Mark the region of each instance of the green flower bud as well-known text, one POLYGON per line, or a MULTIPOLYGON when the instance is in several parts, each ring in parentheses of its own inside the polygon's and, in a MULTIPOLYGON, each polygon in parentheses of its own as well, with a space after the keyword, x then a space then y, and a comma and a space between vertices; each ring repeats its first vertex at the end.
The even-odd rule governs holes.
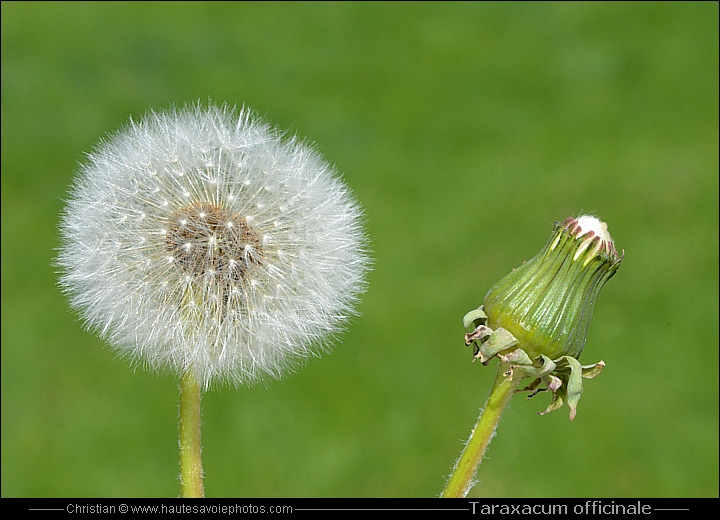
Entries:
POLYGON ((623 256, 618 255, 605 223, 592 216, 582 216, 577 219, 571 217, 555 224, 552 236, 539 254, 513 271, 492 287, 485 297, 483 310, 487 316, 487 326, 491 329, 505 328, 518 340, 520 346, 533 360, 542 354, 553 361, 563 356, 579 357, 583 349, 596 298, 604 284, 616 273, 623 256))

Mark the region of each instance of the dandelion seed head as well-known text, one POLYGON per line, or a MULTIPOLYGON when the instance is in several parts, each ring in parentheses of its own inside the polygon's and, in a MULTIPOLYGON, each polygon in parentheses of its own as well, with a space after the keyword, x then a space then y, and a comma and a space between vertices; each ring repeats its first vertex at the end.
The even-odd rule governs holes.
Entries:
POLYGON ((353 315, 369 266, 361 209, 335 170, 312 147, 292 137, 285 137, 245 109, 196 105, 166 112, 152 112, 105 139, 87 159, 75 181, 60 225, 62 244, 57 260, 61 285, 89 328, 96 331, 122 354, 155 370, 169 369, 178 374, 189 368, 205 388, 217 383, 250 384, 268 377, 279 378, 307 357, 321 352, 353 315))

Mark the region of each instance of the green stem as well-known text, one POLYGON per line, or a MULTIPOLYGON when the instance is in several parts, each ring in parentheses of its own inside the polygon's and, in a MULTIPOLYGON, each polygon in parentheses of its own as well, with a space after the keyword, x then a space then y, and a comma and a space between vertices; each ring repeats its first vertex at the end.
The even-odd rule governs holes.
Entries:
POLYGON ((181 498, 200 498, 204 497, 201 445, 201 432, 200 407, 201 397, 200 388, 191 371, 187 370, 183 375, 180 384, 179 427, 181 498))
POLYGON ((497 374, 488 399, 475 427, 460 457, 457 462, 442 494, 441 498, 464 498, 473 485, 476 471, 493 436, 502 414, 517 388, 522 378, 509 379, 506 374, 511 366, 506 363, 499 363, 497 374))

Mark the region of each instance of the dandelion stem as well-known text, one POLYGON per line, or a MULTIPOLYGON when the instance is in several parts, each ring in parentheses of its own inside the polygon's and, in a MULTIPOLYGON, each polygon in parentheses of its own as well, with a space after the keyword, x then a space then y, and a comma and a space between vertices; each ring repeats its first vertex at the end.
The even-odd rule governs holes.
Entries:
POLYGON ((457 462, 442 494, 441 498, 464 498, 474 483, 474 479, 477 469, 492 438, 501 416, 507 405, 517 389, 519 382, 522 378, 511 379, 506 375, 510 366, 506 363, 499 363, 497 374, 488 399, 475 427, 460 457, 457 462))
POLYGON ((181 498, 204 498, 204 493, 201 449, 201 410, 200 406, 201 396, 199 384, 190 370, 185 370, 180 383, 179 429, 180 468, 181 488, 181 498))

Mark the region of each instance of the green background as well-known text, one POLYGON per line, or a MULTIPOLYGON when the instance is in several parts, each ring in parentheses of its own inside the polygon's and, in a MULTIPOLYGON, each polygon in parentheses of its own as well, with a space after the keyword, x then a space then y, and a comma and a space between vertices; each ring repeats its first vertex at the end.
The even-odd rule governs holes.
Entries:
POLYGON ((437 497, 487 395, 496 369, 471 362, 471 351, 463 345, 462 315, 480 304, 488 287, 543 246, 556 220, 591 211, 606 221, 626 259, 600 296, 582 361, 608 363, 601 377, 587 382, 576 420, 569 423, 566 408, 540 418, 550 396, 513 400, 477 476, 476 497, 718 497, 718 3, 529 4, 379 3, 258 4, 2 3, 2 496, 177 496, 177 382, 133 369, 80 325, 57 286, 52 261, 58 243, 57 220, 77 165, 103 135, 146 110, 207 99, 249 106, 278 126, 313 141, 343 175, 365 208, 375 265, 357 318, 334 350, 285 380, 249 389, 211 391, 203 397, 205 485, 208 496, 281 497, 437 497))

